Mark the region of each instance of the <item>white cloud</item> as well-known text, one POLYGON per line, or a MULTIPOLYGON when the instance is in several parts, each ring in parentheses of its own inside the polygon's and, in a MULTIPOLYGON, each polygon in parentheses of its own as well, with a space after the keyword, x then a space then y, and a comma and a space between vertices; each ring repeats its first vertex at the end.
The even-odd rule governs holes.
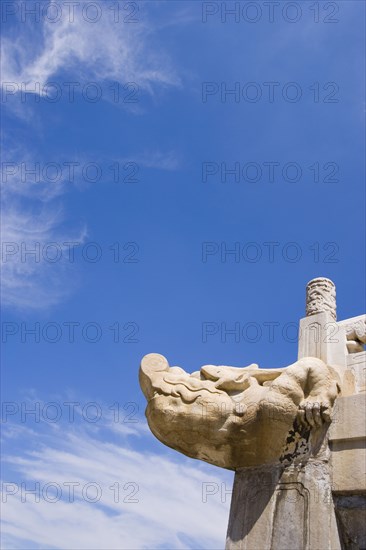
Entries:
POLYGON ((135 155, 134 159, 138 165, 149 168, 156 169, 171 171, 175 171, 180 167, 181 163, 181 159, 177 152, 173 150, 164 152, 156 150, 152 150, 150 151, 145 151, 142 153, 135 155))
POLYGON ((25 206, 13 197, 8 197, 3 200, 1 229, 2 239, 2 274, 1 299, 3 306, 15 307, 19 309, 34 309, 47 308, 56 304, 67 297, 72 289, 72 284, 65 285, 65 277, 69 278, 73 265, 69 262, 68 249, 65 243, 76 242, 84 243, 85 237, 85 229, 81 229, 77 234, 75 229, 72 238, 58 228, 62 220, 62 212, 55 207, 41 202, 35 208, 33 204, 25 206))
POLYGON ((2 549, 19 548, 108 549, 150 549, 165 548, 174 549, 195 548, 218 549, 224 546, 230 498, 221 487, 230 488, 232 474, 193 460, 171 456, 167 453, 160 455, 140 447, 147 442, 138 436, 147 434, 145 421, 130 425, 129 434, 121 434, 117 424, 104 424, 98 429, 90 425, 86 427, 79 423, 59 426, 54 424, 51 430, 38 425, 36 438, 33 429, 23 427, 19 432, 5 424, 4 436, 6 441, 9 427, 10 442, 13 446, 18 432, 22 451, 16 456, 7 455, 4 462, 10 465, 12 475, 2 482, 25 483, 24 489, 32 489, 39 482, 40 501, 36 503, 34 495, 26 495, 21 489, 14 495, 8 495, 2 506, 3 536, 2 549), (57 484, 61 489, 57 502, 48 502, 56 492, 51 487, 44 497, 42 491, 47 483, 57 484), (204 483, 210 483, 209 489, 217 493, 202 498, 204 483), (74 490, 75 501, 70 503, 69 483, 78 483, 74 490), (97 489, 100 493, 98 502, 91 502, 97 489), (88 488, 87 483, 97 484, 88 488))
POLYGON ((3 151, 2 178, 1 257, 2 274, 1 283, 1 301, 4 306, 32 309, 47 308, 66 298, 71 290, 71 285, 64 285, 65 278, 72 267, 68 259, 67 248, 64 243, 71 242, 84 242, 86 235, 86 227, 74 228, 67 231, 61 228, 65 216, 61 199, 64 189, 64 181, 49 185, 40 181, 29 179, 22 181, 20 167, 22 163, 29 168, 35 165, 30 153, 20 146, 3 151), (58 253, 61 259, 54 262, 58 253))
MULTIPOLYGON (((123 86, 126 82, 135 82, 152 95, 157 88, 179 85, 179 79, 167 56, 157 45, 152 22, 148 18, 148 10, 142 10, 137 15, 138 21, 134 23, 124 22, 127 12, 121 12, 118 23, 114 21, 115 15, 108 5, 100 2, 101 18, 95 23, 88 22, 83 9, 87 3, 81 2, 75 8, 75 18, 70 17, 65 3, 55 3, 62 8, 62 18, 54 24, 44 16, 37 23, 32 16, 5 29, 2 38, 2 82, 12 83, 19 91, 24 84, 31 91, 38 83, 41 96, 43 86, 51 80, 67 90, 62 84, 68 81, 76 82, 82 85, 93 81, 108 88, 108 83, 116 82, 123 86)), ((61 229, 62 222, 68 217, 63 213, 62 198, 65 188, 62 181, 55 184, 44 182, 33 184, 20 182, 19 169, 16 174, 9 175, 5 184, 2 179, 3 198, 2 215, 2 241, 7 250, 20 251, 3 257, 2 301, 4 305, 19 308, 45 308, 55 305, 65 298, 71 291, 67 262, 51 262, 22 256, 21 247, 31 249, 38 245, 42 251, 50 242, 62 243, 71 241, 83 243, 86 235, 85 227, 70 229, 67 233, 61 229)), ((12 162, 19 168, 21 162, 26 162, 27 166, 35 166, 33 153, 18 141, 17 147, 12 147, 6 142, 3 147, 3 162, 12 162)), ((178 162, 173 152, 163 154, 155 151, 141 156, 141 165, 169 170, 175 169, 178 162)), ((18 93, 3 104, 25 122, 40 125, 40 121, 31 116, 32 108, 29 103, 22 103, 18 93)), ((32 137, 33 127, 28 126, 29 142, 32 137)), ((92 9, 88 17, 95 17, 92 9)), ((18 5, 23 9, 24 3, 18 5)))
POLYGON ((97 3, 101 13, 99 20, 94 23, 88 21, 94 14, 87 16, 83 9, 87 3, 81 1, 75 9, 74 17, 70 16, 64 4, 60 20, 54 23, 45 17, 39 22, 32 25, 22 25, 20 37, 16 38, 16 33, 20 29, 15 29, 12 34, 3 38, 3 48, 2 81, 19 84, 24 83, 30 87, 35 83, 39 83, 41 88, 51 79, 61 72, 69 77, 75 77, 78 82, 89 81, 114 81, 122 83, 135 82, 152 93, 154 85, 164 86, 179 85, 179 79, 168 58, 157 46, 154 40, 154 28, 152 22, 148 20, 148 12, 146 8, 135 16, 139 19, 134 23, 125 22, 122 14, 115 23, 111 7, 101 2, 97 3))

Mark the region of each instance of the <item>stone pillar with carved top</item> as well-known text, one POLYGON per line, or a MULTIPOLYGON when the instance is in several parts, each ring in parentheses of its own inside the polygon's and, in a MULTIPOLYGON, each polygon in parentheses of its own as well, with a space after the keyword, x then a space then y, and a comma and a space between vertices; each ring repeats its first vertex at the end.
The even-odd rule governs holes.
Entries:
POLYGON ((326 278, 317 278, 310 281, 306 288, 306 317, 300 320, 299 331, 299 339, 298 358, 307 357, 316 357, 321 359, 326 363, 336 369, 342 381, 346 366, 346 334, 344 328, 337 323, 336 304, 336 291, 334 283, 330 280, 326 278))
POLYGON ((295 452, 294 443, 289 440, 289 453, 281 464, 252 468, 243 468, 236 470, 226 545, 226 550, 252 550, 256 549, 281 550, 366 550, 366 462, 365 445, 366 393, 365 374, 366 370, 364 345, 366 341, 365 334, 365 315, 337 322, 335 285, 330 279, 318 278, 309 282, 306 289, 306 317, 300 320, 298 359, 313 357, 321 359, 338 373, 341 384, 341 394, 336 401, 333 421, 329 430, 324 433, 320 447, 311 444, 312 434, 302 431, 303 441, 296 449, 310 442, 307 453, 302 456, 295 452))

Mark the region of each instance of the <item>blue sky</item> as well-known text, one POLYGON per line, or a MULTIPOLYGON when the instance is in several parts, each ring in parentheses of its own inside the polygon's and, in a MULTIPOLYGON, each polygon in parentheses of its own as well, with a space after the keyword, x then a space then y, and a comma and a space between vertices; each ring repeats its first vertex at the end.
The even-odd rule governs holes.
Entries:
POLYGON ((232 473, 188 459, 158 443, 148 431, 144 418, 145 402, 137 381, 140 358, 149 351, 163 353, 171 363, 192 371, 207 363, 243 366, 254 361, 267 368, 285 366, 297 359, 296 324, 304 316, 305 284, 316 276, 330 277, 336 284, 339 319, 360 315, 364 309, 364 36, 364 4, 358 1, 318 2, 319 14, 312 2, 278 3, 271 22, 266 2, 240 2, 238 15, 224 15, 235 3, 188 1, 106 2, 80 3, 72 18, 64 1, 42 12, 45 3, 2 1, 2 88, 3 92, 2 193, 3 400, 7 405, 3 434, 3 481, 20 489, 4 503, 4 548, 223 548, 230 498, 221 490, 231 488, 232 473), (105 490, 94 504, 77 493, 76 502, 65 502, 65 490, 58 502, 22 500, 21 482, 27 487, 64 482, 97 483, 105 490), (109 486, 119 482, 126 497, 137 486, 137 502, 113 501, 109 486), (39 417, 21 415, 26 407, 38 407, 39 417), (72 422, 69 416, 69 402, 78 403, 72 422), (62 411, 59 419, 51 422, 52 412, 62 411), (203 499, 205 484, 213 494, 203 499))

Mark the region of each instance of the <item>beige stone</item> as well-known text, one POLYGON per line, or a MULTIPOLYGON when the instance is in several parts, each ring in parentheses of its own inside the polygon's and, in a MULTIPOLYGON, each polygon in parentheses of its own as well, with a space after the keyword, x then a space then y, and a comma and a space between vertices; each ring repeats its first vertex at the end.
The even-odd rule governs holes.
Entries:
POLYGON ((351 494, 355 494, 366 493, 366 393, 343 397, 341 397, 337 400, 334 412, 334 420, 329 431, 329 438, 331 454, 332 488, 334 493, 351 494))
POLYGON ((331 443, 332 489, 334 493, 351 494, 357 494, 366 493, 366 457, 365 440, 357 440, 350 444, 344 441, 331 443))
POLYGON ((235 477, 226 545, 226 550, 300 550, 304 549, 325 550, 340 550, 341 546, 338 536, 336 519, 331 492, 331 481, 326 462, 310 458, 305 464, 294 464, 286 468, 280 467, 263 467, 238 470, 235 477))
POLYGON ((259 369, 256 364, 241 368, 207 365, 191 375, 178 367, 170 367, 166 358, 158 354, 149 354, 143 358, 140 370, 141 386, 148 401, 146 415, 151 430, 160 441, 190 457, 200 459, 221 467, 232 469, 269 464, 279 464, 303 459, 314 451, 324 435, 324 425, 330 422, 332 407, 339 390, 336 373, 317 358, 305 358, 284 369, 259 369))
POLYGON ((332 441, 346 440, 363 439, 366 437, 366 394, 355 394, 355 395, 338 398, 334 408, 334 416, 332 425, 330 426, 329 435, 329 440, 332 441))
POLYGON ((310 281, 307 285, 306 290, 306 315, 307 317, 324 312, 328 312, 335 322, 337 317, 336 312, 336 291, 334 283, 329 278, 320 277, 310 281))

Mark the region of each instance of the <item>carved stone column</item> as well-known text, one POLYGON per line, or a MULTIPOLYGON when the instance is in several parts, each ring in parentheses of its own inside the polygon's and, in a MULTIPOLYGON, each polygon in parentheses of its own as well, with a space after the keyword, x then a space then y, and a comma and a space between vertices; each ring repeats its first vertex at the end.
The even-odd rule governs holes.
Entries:
MULTIPOLYGON (((288 456, 287 465, 274 465, 269 467, 243 468, 237 471, 235 476, 226 545, 226 550, 341 550, 332 495, 332 479, 329 463, 330 454, 327 434, 323 433, 324 438, 320 450, 316 446, 309 456, 305 456, 299 460, 294 452, 292 457, 288 456)), ((346 334, 336 323, 336 293, 334 283, 327 278, 318 278, 309 282, 306 288, 306 317, 300 321, 298 358, 317 357, 333 367, 342 376, 345 364, 346 334)))
POLYGON ((306 317, 300 320, 298 358, 313 357, 321 359, 337 371, 341 380, 342 391, 336 402, 332 423, 324 438, 320 449, 301 461, 296 458, 286 466, 275 465, 266 467, 242 468, 236 471, 233 492, 226 546, 227 550, 336 550, 362 550, 366 548, 366 356, 364 349, 366 341, 366 319, 364 315, 337 322, 334 284, 329 279, 317 278, 308 283, 306 291, 306 317))
POLYGON ((306 317, 300 320, 299 331, 299 336, 298 359, 305 357, 316 357, 321 359, 327 364, 336 369, 342 381, 346 365, 346 333, 344 328, 337 323, 336 306, 336 292, 334 283, 330 280, 325 278, 317 278, 310 281, 306 288, 306 317))

